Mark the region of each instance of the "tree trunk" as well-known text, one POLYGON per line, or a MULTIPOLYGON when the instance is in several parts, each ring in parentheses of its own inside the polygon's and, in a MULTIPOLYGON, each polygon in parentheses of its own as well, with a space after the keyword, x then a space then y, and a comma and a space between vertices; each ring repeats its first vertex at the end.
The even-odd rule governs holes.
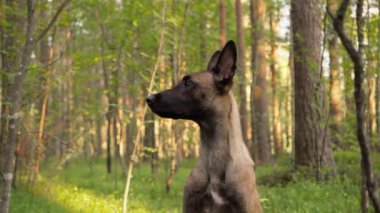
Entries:
POLYGON ((166 180, 166 192, 169 193, 170 191, 173 180, 175 174, 176 168, 176 161, 175 152, 173 152, 171 157, 170 158, 170 163, 169 174, 166 180))
MULTIPOLYGON (((376 133, 376 128, 377 130, 376 123, 376 111, 375 94, 376 80, 375 75, 371 73, 370 75, 368 72, 367 76, 368 94, 367 100, 367 104, 366 105, 368 106, 367 113, 368 117, 367 118, 368 128, 369 138, 373 137, 376 133)), ((374 62, 369 62, 368 66, 368 69, 370 69, 370 64, 374 62)), ((374 67, 373 67, 374 69, 376 68, 374 67)))
MULTIPOLYGON (((380 73, 377 73, 376 80, 376 94, 375 98, 376 108, 376 118, 377 134, 380 135, 380 73)), ((377 70, 380 70, 380 50, 379 52, 378 50, 379 54, 377 58, 378 61, 377 66, 377 70)), ((377 145, 379 148, 380 151, 380 140, 379 143, 377 145)), ((380 29, 380 26, 379 27, 380 29)))
MULTIPOLYGON (((328 34, 328 46, 329 56, 330 64, 329 62, 330 74, 330 86, 330 107, 332 120, 330 125, 331 135, 331 142, 339 146, 340 144, 339 137, 342 133, 341 124, 343 117, 343 104, 342 91, 340 85, 340 67, 339 60, 338 43, 338 39, 336 35, 331 28, 327 28, 329 29, 328 34)), ((337 2, 335 0, 329 2, 330 7, 335 10, 337 6, 337 2)))
POLYGON ((246 144, 249 145, 248 136, 248 123, 247 102, 246 85, 245 60, 246 54, 245 56, 244 31, 242 18, 242 16, 243 18, 241 1, 240 0, 236 0, 236 6, 235 4, 236 14, 237 37, 238 43, 238 52, 239 58, 237 70, 238 75, 240 76, 238 85, 240 96, 240 117, 242 129, 243 139, 246 144))
POLYGON ((220 47, 223 48, 226 42, 226 11, 225 0, 220 0, 219 3, 219 17, 220 35, 220 47))
MULTIPOLYGON (((295 147, 294 138, 295 132, 294 134, 295 126, 295 117, 294 119, 295 113, 294 101, 295 97, 294 84, 295 79, 294 74, 294 52, 292 48, 291 47, 289 51, 288 66, 290 71, 287 86, 287 91, 291 91, 291 95, 287 99, 287 107, 288 123, 286 132, 287 132, 287 142, 292 147, 292 151, 294 154, 295 147)), ((291 36, 290 36, 292 39, 292 32, 290 32, 291 36)))
POLYGON ((334 164, 331 147, 328 139, 326 129, 320 125, 326 120, 323 116, 323 84, 319 78, 321 54, 321 17, 319 9, 320 0, 291 0, 291 19, 293 40, 294 60, 294 74, 295 80, 294 84, 295 94, 295 162, 296 166, 311 166, 316 169, 316 178, 319 178, 319 169, 325 166, 334 164))
MULTIPOLYGON (((17 67, 8 67, 12 69, 6 70, 5 71, 9 76, 15 72, 18 72, 13 81, 9 79, 7 79, 8 86, 7 87, 11 92, 5 94, 5 103, 9 105, 5 112, 4 116, 8 118, 5 128, 6 128, 6 140, 0 145, 4 146, 4 152, 2 170, 2 189, 0 205, 0 213, 8 213, 11 194, 11 187, 14 174, 15 156, 16 141, 20 114, 21 101, 23 90, 23 86, 30 60, 33 48, 33 42, 32 38, 33 34, 35 21, 33 12, 33 7, 34 3, 33 0, 28 0, 27 7, 26 35, 20 63, 17 67)), ((13 9, 6 11, 10 13, 6 21, 10 26, 17 25, 18 18, 17 12, 18 14, 17 6, 20 6, 11 1, 6 3, 6 6, 13 9)), ((12 38, 10 43, 3 44, 13 50, 10 54, 17 54, 17 49, 12 38)), ((12 37, 16 34, 11 30, 6 32, 6 36, 12 37)))
MULTIPOLYGON (((47 67, 42 69, 40 76, 41 82, 43 86, 42 91, 42 99, 40 103, 40 117, 37 135, 37 143, 35 153, 34 177, 34 182, 38 176, 39 172, 39 161, 43 152, 44 148, 43 141, 43 136, 47 107, 47 102, 49 94, 49 88, 50 84, 49 79, 50 74, 49 71, 49 63, 50 63, 54 53, 53 45, 48 45, 50 44, 47 37, 40 40, 40 62, 43 67, 47 67)), ((46 19, 47 15, 45 11, 41 9, 40 16, 41 19, 46 19)), ((53 44, 54 38, 54 32, 51 38, 53 44)), ((46 1, 43 3, 47 3, 46 1)))
POLYGON ((96 127, 96 153, 98 157, 101 157, 103 152, 102 149, 103 140, 102 133, 102 120, 98 118, 96 118, 96 125, 95 123, 96 127))
MULTIPOLYGON (((368 190, 366 184, 367 180, 366 182, 365 172, 362 165, 361 166, 361 173, 362 177, 361 184, 361 213, 367 213, 368 211, 369 203, 369 199, 368 190)), ((361 164, 363 164, 363 161, 361 161, 361 164)))
POLYGON ((256 52, 254 53, 256 58, 255 69, 256 71, 253 94, 254 120, 254 141, 257 146, 256 159, 257 163, 269 163, 271 160, 271 148, 269 130, 269 118, 268 114, 267 91, 267 81, 266 83, 267 72, 266 54, 265 46, 264 27, 266 18, 265 17, 266 6, 264 0, 257 0, 255 5, 253 5, 254 9, 254 14, 256 22, 255 30, 256 52))
POLYGON ((330 106, 332 119, 330 127, 332 134, 331 140, 334 144, 338 145, 340 144, 339 139, 339 135, 342 133, 341 124, 343 117, 343 105, 342 92, 340 86, 340 80, 339 61, 338 50, 337 39, 336 35, 330 35, 331 37, 328 42, 328 46, 330 62, 330 91, 331 95, 330 100, 330 106))
POLYGON ((356 3, 356 19, 357 31, 358 49, 355 49, 352 41, 347 36, 344 30, 344 20, 346 11, 349 5, 350 0, 343 0, 337 12, 336 16, 333 15, 330 8, 328 6, 327 10, 330 16, 333 20, 333 26, 351 59, 354 64, 354 82, 355 90, 354 94, 355 98, 357 129, 357 136, 361 154, 361 163, 363 178, 366 184, 367 190, 375 210, 375 212, 380 212, 380 201, 378 195, 377 188, 374 176, 370 154, 370 149, 365 120, 365 98, 363 86, 364 72, 363 52, 364 46, 363 42, 364 40, 364 28, 363 7, 363 0, 358 0, 356 3))
MULTIPOLYGON (((112 169, 112 160, 111 151, 112 123, 112 115, 110 109, 110 100, 108 95, 108 103, 109 105, 108 110, 106 115, 107 123, 106 146, 107 144, 106 159, 106 168, 108 173, 111 173, 112 169)), ((105 28, 103 23, 100 24, 101 36, 101 56, 104 81, 104 85, 105 89, 109 90, 110 86, 110 82, 109 75, 107 68, 106 59, 105 60, 106 55, 105 51, 106 36, 104 27, 105 28)), ((108 91, 111 92, 113 91, 108 91)))
MULTIPOLYGON (((376 118, 377 130, 377 134, 380 135, 380 75, 379 71, 376 75, 376 98, 375 96, 376 102, 376 118)), ((377 42, 377 46, 378 48, 376 56, 377 60, 377 70, 380 70, 380 42, 378 39, 377 42)), ((376 1, 378 2, 378 17, 380 17, 380 0, 376 1)), ((380 21, 378 21, 377 35, 379 35, 380 33, 380 21)), ((380 149, 380 140, 378 143, 379 151, 380 149)))
POLYGON ((283 153, 283 144, 281 135, 280 116, 280 109, 277 91, 277 72, 278 72, 276 64, 277 64, 277 43, 276 45, 277 37, 277 31, 278 19, 275 15, 276 8, 273 1, 272 3, 271 1, 272 7, 269 12, 270 32, 271 32, 270 39, 270 68, 271 72, 272 100, 272 131, 275 155, 278 156, 283 153))
MULTIPOLYGON (((64 64, 65 73, 64 74, 65 80, 62 86, 63 87, 62 96, 63 100, 62 104, 63 110, 62 118, 63 124, 63 139, 65 143, 61 145, 61 149, 60 153, 63 158, 63 164, 69 159, 64 157, 69 153, 72 144, 72 131, 71 127, 72 121, 72 117, 71 112, 72 114, 74 106, 73 93, 73 56, 70 48, 66 48, 66 55, 63 62, 64 64)), ((67 27, 65 34, 67 40, 71 38, 73 32, 71 27, 67 27)))
MULTIPOLYGON (((250 21, 251 25, 250 29, 251 41, 251 75, 255 77, 256 61, 257 43, 256 36, 256 32, 257 22, 255 13, 255 9, 254 0, 250 0, 250 21)), ((254 83, 252 83, 251 86, 250 106, 251 106, 251 117, 250 121, 251 123, 251 141, 249 141, 248 147, 253 158, 253 159, 257 159, 256 152, 257 148, 257 144, 254 138, 255 138, 255 120, 254 115, 255 117, 254 108, 254 93, 253 95, 254 87, 254 83)))
POLYGON ((147 147, 145 155, 148 160, 150 161, 152 175, 157 173, 157 154, 155 138, 155 125, 154 116, 152 112, 147 112, 145 119, 145 131, 144 146, 147 147))

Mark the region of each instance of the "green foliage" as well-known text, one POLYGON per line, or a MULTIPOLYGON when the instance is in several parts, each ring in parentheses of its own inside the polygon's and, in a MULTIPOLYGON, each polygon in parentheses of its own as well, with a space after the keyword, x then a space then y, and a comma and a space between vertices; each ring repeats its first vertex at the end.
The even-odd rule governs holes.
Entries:
MULTIPOLYGON (((109 175, 104 172, 104 159, 78 159, 71 162, 62 170, 57 170, 53 163, 43 165, 44 170, 34 188, 26 190, 24 186, 19 186, 15 191, 11 206, 11 212, 121 212, 125 180, 119 167, 114 174, 109 175)), ((335 154, 337 166, 337 175, 334 179, 319 183, 303 178, 295 178, 296 181, 285 184, 277 184, 273 186, 267 186, 263 184, 265 178, 280 172, 287 172, 292 170, 292 163, 286 155, 279 157, 277 166, 263 166, 257 167, 258 188, 261 198, 262 206, 265 212, 358 212, 360 208, 360 170, 359 165, 360 157, 358 152, 346 152, 340 151, 335 154)), ((165 192, 165 181, 167 173, 168 161, 161 161, 157 175, 152 175, 148 164, 138 165, 133 176, 129 200, 129 212, 181 212, 182 195, 183 185, 194 164, 194 160, 182 161, 177 172, 170 193, 165 192)), ((380 154, 375 154, 374 159, 374 165, 378 165, 380 161, 380 154)), ((380 168, 376 168, 379 175, 380 168)))
POLYGON ((259 187, 259 191, 261 192, 261 196, 262 206, 265 212, 311 212, 358 212, 360 208, 359 190, 358 186, 349 181, 334 180, 334 181, 325 182, 318 184, 311 181, 303 181, 289 184, 284 187, 281 186, 277 187, 259 187))

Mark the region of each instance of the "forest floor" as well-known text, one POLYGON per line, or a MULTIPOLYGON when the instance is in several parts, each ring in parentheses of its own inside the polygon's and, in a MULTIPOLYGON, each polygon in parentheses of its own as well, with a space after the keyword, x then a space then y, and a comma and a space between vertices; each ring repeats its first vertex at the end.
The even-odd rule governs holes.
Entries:
MULTIPOLYGON (((122 207, 125 179, 119 168, 111 174, 105 173, 105 159, 78 159, 70 161, 62 170, 53 162, 46 163, 42 166, 43 170, 36 183, 33 187, 27 187, 23 184, 23 180, 19 181, 18 187, 13 191, 10 212, 87 212, 91 213, 98 212, 104 213, 113 212, 122 212, 122 207)), ((312 180, 307 180, 301 175, 292 175, 292 181, 286 182, 287 178, 283 174, 290 174, 292 163, 288 155, 278 160, 276 165, 260 166, 256 168, 258 183, 258 188, 261 198, 261 202, 264 212, 346 212, 360 212, 360 161, 359 152, 341 152, 335 152, 336 168, 336 176, 328 181, 317 183, 312 180)), ((129 212, 181 212, 182 194, 182 189, 186 179, 190 172, 196 160, 187 160, 182 162, 174 178, 173 184, 170 192, 166 194, 165 185, 169 162, 161 161, 157 175, 151 175, 149 164, 141 164, 134 169, 129 198, 129 212)), ((378 152, 373 158, 377 176, 380 172, 380 155, 378 152)))

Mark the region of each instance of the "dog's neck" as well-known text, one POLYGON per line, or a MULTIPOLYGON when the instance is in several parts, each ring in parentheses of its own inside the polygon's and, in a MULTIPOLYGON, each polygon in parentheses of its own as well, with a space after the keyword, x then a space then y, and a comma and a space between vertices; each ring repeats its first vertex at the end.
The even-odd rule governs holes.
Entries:
POLYGON ((223 110, 218 111, 220 112, 211 113, 212 115, 207 119, 199 124, 201 132, 201 136, 202 144, 213 144, 225 141, 230 141, 230 139, 234 139, 230 142, 235 143, 244 143, 241 130, 240 117, 238 109, 237 104, 233 95, 232 92, 229 92, 225 101, 217 104, 222 106, 223 110))
POLYGON ((239 111, 234 97, 231 91, 228 95, 228 103, 225 103, 223 113, 220 113, 213 116, 208 120, 200 125, 201 131, 201 143, 200 158, 203 159, 208 166, 217 173, 223 172, 227 163, 232 160, 233 161, 246 162, 253 165, 253 162, 244 143, 241 128, 239 111))

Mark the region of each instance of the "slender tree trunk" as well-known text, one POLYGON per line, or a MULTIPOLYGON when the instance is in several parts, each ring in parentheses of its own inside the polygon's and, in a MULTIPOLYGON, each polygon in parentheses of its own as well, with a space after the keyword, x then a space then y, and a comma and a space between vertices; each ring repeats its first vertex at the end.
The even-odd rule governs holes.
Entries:
MULTIPOLYGON (((27 5, 27 11, 26 34, 24 45, 19 66, 15 67, 9 67, 12 69, 4 71, 10 74, 16 71, 18 72, 13 81, 7 81, 9 84, 9 91, 13 91, 6 94, 5 101, 9 106, 6 113, 2 116, 7 116, 8 119, 6 129, 7 136, 6 136, 6 141, 2 141, 2 146, 4 146, 4 157, 2 169, 2 189, 0 205, 0 213, 8 213, 11 194, 11 187, 14 174, 15 156, 16 140, 20 115, 19 111, 21 106, 21 101, 23 90, 23 86, 30 60, 33 48, 33 42, 32 38, 34 29, 35 21, 33 7, 34 3, 33 0, 28 0, 27 5)), ((6 3, 8 7, 13 9, 8 11, 10 14, 10 20, 7 20, 9 25, 16 25, 15 21, 17 16, 13 14, 18 12, 17 7, 18 5, 11 1, 6 3)), ((12 37, 14 32, 11 31, 6 35, 12 37)), ((4 45, 14 45, 12 43, 4 45)), ((16 50, 14 46, 11 49, 16 50)), ((16 55, 16 52, 12 53, 16 55)))
MULTIPOLYGON (((367 180, 366 180, 364 167, 361 165, 361 173, 362 177, 361 184, 361 213, 366 213, 368 212, 369 202, 369 198, 368 189, 366 184, 367 180)), ((361 163, 362 165, 363 161, 361 161, 361 163)))
POLYGON ((107 173, 109 173, 109 175, 112 171, 112 166, 111 143, 111 131, 112 127, 110 115, 107 112, 107 132, 106 137, 107 137, 106 141, 107 147, 107 156, 106 163, 107 173))
POLYGON ((147 112, 145 119, 145 131, 144 146, 147 147, 145 155, 148 161, 149 160, 150 162, 152 175, 157 173, 157 160, 156 155, 157 157, 157 151, 155 145, 156 144, 155 139, 155 125, 154 116, 152 112, 147 112))
POLYGON ((96 118, 96 125, 95 123, 96 127, 96 145, 97 143, 96 149, 96 153, 98 157, 101 157, 103 152, 102 149, 103 140, 102 133, 102 120, 98 118, 96 118))
MULTIPOLYGON (((127 159, 131 157, 133 150, 134 150, 135 142, 134 140, 137 133, 137 122, 138 118, 137 114, 137 110, 138 105, 137 100, 131 97, 133 97, 137 95, 130 86, 128 93, 126 104, 128 106, 128 119, 129 121, 126 125, 126 135, 127 133, 126 142, 126 153, 127 159)), ((137 51, 136 51, 139 47, 138 48, 137 38, 136 38, 132 45, 133 45, 132 52, 131 54, 134 61, 139 62, 139 55, 137 51)), ((138 80, 136 75, 137 71, 135 70, 131 70, 133 71, 128 73, 128 81, 129 85, 131 85, 138 80)))
MULTIPOLYGON (((376 118, 377 134, 380 135, 380 73, 377 73, 376 76, 376 94, 375 98, 376 108, 376 118)), ((377 70, 380 70, 380 50, 377 52, 379 53, 377 59, 377 70)), ((379 148, 380 151, 380 140, 377 145, 379 148)), ((380 26, 379 27, 380 29, 380 26)), ((380 32, 379 33, 380 35, 380 32)))
MULTIPOLYGON (((111 151, 112 123, 112 115, 110 109, 111 106, 109 96, 108 97, 108 103, 109 105, 108 110, 106 115, 107 123, 106 146, 107 144, 106 159, 106 168, 108 173, 111 173, 112 169, 112 158, 111 151)), ((105 28, 103 23, 100 24, 101 38, 101 51, 102 65, 104 81, 104 87, 108 90, 110 89, 110 79, 107 67, 105 56, 106 46, 105 48, 106 36, 105 28)))
MULTIPOLYGON (((98 157, 102 157, 103 153, 103 142, 104 138, 102 128, 104 124, 104 119, 103 117, 96 114, 93 117, 95 124, 95 141, 96 143, 95 148, 96 156, 98 157)), ((99 109, 103 109, 103 98, 102 96, 103 90, 102 86, 103 82, 101 78, 98 78, 93 80, 93 84, 96 85, 96 89, 97 91, 95 96, 98 101, 99 99, 99 109)), ((98 75, 101 76, 102 74, 102 70, 98 67, 100 66, 96 66, 93 70, 94 75, 98 75)))
MULTIPOLYGON (((376 105, 376 118, 377 134, 380 135, 380 73, 377 73, 376 82, 376 95, 375 99, 376 105)), ((380 70, 380 56, 378 60, 377 70, 380 70)), ((378 144, 379 148, 380 146, 380 141, 378 144)))
POLYGON ((220 47, 223 48, 226 42, 226 11, 225 0, 219 0, 219 16, 220 34, 220 47))
MULTIPOLYGON (((366 105, 368 106, 367 113, 368 117, 367 118, 368 128, 369 138, 373 137, 376 133, 376 128, 377 130, 376 123, 376 103, 375 97, 376 79, 374 74, 368 74, 367 77, 368 92, 367 103, 366 105)), ((368 69, 370 66, 371 65, 368 65, 368 69)), ((376 68, 374 67, 373 67, 374 69, 376 68)), ((368 62, 371 63, 373 62, 368 62)))
MULTIPOLYGON (((294 52, 292 48, 291 48, 289 52, 288 65, 290 71, 288 81, 287 87, 288 91, 291 91, 291 94, 287 101, 287 107, 288 123, 286 131, 287 131, 287 139, 288 143, 292 147, 292 151, 294 154, 295 147, 294 138, 295 132, 294 134, 295 128, 295 117, 294 119, 295 113, 294 100, 295 95, 294 86, 295 79, 294 74, 294 52)), ((292 38, 292 31, 290 37, 292 38)))
MULTIPOLYGON (((357 31, 358 49, 355 49, 352 40, 347 37, 344 28, 344 22, 345 14, 350 2, 349 0, 343 0, 335 16, 332 13, 330 8, 328 6, 327 10, 330 16, 333 20, 333 26, 351 59, 354 64, 354 82, 355 90, 354 94, 355 98, 357 129, 357 136, 361 154, 362 177, 365 181, 368 193, 376 212, 380 212, 380 201, 374 176, 370 154, 370 149, 365 120, 365 98, 363 86, 364 72, 363 52, 364 48, 364 28, 363 7, 363 0, 358 0, 356 3, 356 21, 357 31)), ((363 197, 362 201, 366 199, 363 197)))
MULTIPOLYGON (((327 28, 329 29, 328 34, 328 46, 329 56, 330 64, 329 62, 330 74, 330 80, 330 105, 331 115, 332 119, 330 127, 331 131, 331 142, 337 145, 340 145, 339 137, 342 133, 341 124, 343 117, 343 105, 344 101, 342 97, 342 91, 340 85, 340 67, 339 60, 338 43, 338 39, 336 35, 331 28, 327 28)), ((330 7, 335 10, 337 6, 337 2, 334 0, 329 2, 330 7)))
MULTIPOLYGON (((368 49, 365 53, 365 57, 367 62, 367 67, 366 80, 368 87, 368 92, 367 113, 368 117, 367 118, 369 137, 370 142, 377 132, 376 108, 376 75, 380 70, 377 69, 377 63, 376 58, 379 53, 376 52, 380 51, 378 44, 379 35, 374 32, 372 26, 368 26, 366 32, 368 43, 374 45, 369 45, 368 49)), ((368 20, 372 19, 371 15, 368 14, 368 20)))
MULTIPOLYGON (((0 168, 1 174, 4 173, 3 166, 5 163, 5 155, 6 151, 5 147, 7 143, 8 139, 8 133, 9 119, 6 119, 10 112, 10 106, 8 102, 8 97, 10 92, 11 80, 7 78, 7 74, 2 77, 1 102, 1 118, 0 153, 0 168)), ((16 40, 15 36, 9 36, 15 34, 14 29, 4 27, 4 25, 0 25, 1 29, 1 39, 3 51, 1 51, 2 62, 1 66, 5 73, 11 73, 14 68, 17 67, 18 59, 18 54, 16 54, 16 40), (6 54, 8 53, 15 53, 13 54, 6 54)), ((0 4, 1 8, 0 15, 1 21, 20 27, 19 20, 16 11, 16 4, 13 5, 8 2, 1 1, 0 4), (6 12, 5 8, 9 8, 10 13, 4 13, 6 12)))
MULTIPOLYGON (((377 133, 379 137, 380 135, 380 73, 378 72, 377 71, 376 78, 376 98, 375 96, 376 103, 376 119, 377 133)), ((377 63, 376 68, 379 72, 380 68, 380 41, 378 38, 377 41, 377 52, 376 57, 377 63)), ((380 21, 378 21, 377 30, 377 35, 379 35, 380 33, 380 21)), ((380 0, 376 1, 378 2, 378 17, 380 17, 380 0)), ((380 140, 377 145, 379 148, 380 151, 380 140)))
MULTIPOLYGON (((44 148, 43 143, 43 135, 45 123, 46 114, 47 110, 47 102, 49 95, 49 89, 50 85, 49 78, 50 75, 49 70, 49 63, 50 63, 54 53, 53 45, 48 45, 50 44, 47 37, 40 40, 40 62, 42 66, 47 67, 42 69, 41 76, 40 75, 41 82, 43 86, 42 91, 42 100, 40 104, 40 117, 37 136, 37 143, 35 153, 34 177, 34 182, 39 173, 39 161, 43 152, 44 148)), ((42 9, 40 16, 41 19, 46 19, 46 12, 42 9)), ((54 38, 54 31, 51 38, 52 44, 53 44, 54 38)))
POLYGON ((310 166, 316 169, 316 178, 319 178, 320 172, 320 168, 334 164, 331 147, 327 135, 326 129, 321 125, 325 119, 322 114, 324 106, 323 84, 319 78, 321 54, 321 27, 320 0, 291 0, 291 20, 293 37, 295 90, 295 162, 296 166, 310 166))
POLYGON ((343 117, 343 105, 342 92, 340 86, 340 78, 339 63, 338 50, 337 39, 336 35, 332 35, 328 42, 329 55, 330 59, 330 89, 331 97, 330 106, 332 119, 332 123, 330 127, 332 131, 332 142, 337 145, 341 144, 339 141, 339 136, 342 132, 341 128, 341 124, 343 117))
MULTIPOLYGON (((63 122, 63 137, 65 143, 61 145, 61 157, 64 157, 63 162, 65 163, 67 159, 65 157, 68 153, 71 147, 72 143, 71 138, 72 140, 72 132, 71 127, 72 117, 71 113, 72 113, 74 107, 73 92, 73 58, 72 53, 70 48, 67 48, 65 57, 63 61, 64 63, 65 70, 64 74, 65 78, 62 94, 63 102, 62 104, 63 110, 62 118, 63 122)), ((73 31, 71 27, 68 27, 65 33, 66 39, 71 39, 73 31)))
POLYGON ((172 156, 170 158, 170 163, 169 174, 166 180, 166 192, 169 193, 170 191, 173 180, 175 174, 176 168, 176 161, 175 157, 176 159, 174 152, 175 154, 175 150, 172 154, 172 156))
POLYGON ((130 107, 131 112, 129 116, 129 121, 126 126, 126 135, 127 133, 126 142, 126 156, 131 157, 131 155, 135 145, 134 138, 137 132, 137 125, 136 123, 138 118, 137 118, 136 114, 137 112, 135 110, 137 106, 136 100, 129 99, 129 101, 127 102, 130 107))
POLYGON ((254 140, 257 145, 257 149, 256 158, 257 163, 269 163, 271 160, 271 149, 269 127, 269 117, 268 113, 267 92, 267 84, 266 80, 267 76, 266 47, 265 43, 264 30, 266 6, 264 0, 257 0, 254 5, 254 12, 256 23, 255 31, 256 51, 255 53, 256 61, 255 65, 256 71, 253 94, 254 120, 254 140))
MULTIPOLYGON (((254 0, 250 0, 250 21, 251 25, 250 29, 251 41, 251 75, 255 77, 256 63, 257 42, 256 38, 257 34, 256 35, 257 22, 255 12, 255 7, 254 0)), ((251 105, 251 120, 250 118, 251 126, 251 139, 250 144, 248 144, 249 149, 253 159, 257 159, 256 153, 257 147, 257 143, 254 138, 255 138, 255 125, 254 100, 254 92, 253 94, 254 88, 254 83, 252 83, 251 86, 250 107, 251 105)))
MULTIPOLYGON (((278 156, 283 153, 283 144, 281 135, 280 116, 280 110, 278 97, 277 90, 277 72, 278 72, 276 64, 277 64, 277 46, 276 42, 277 38, 277 31, 278 19, 275 15, 275 9, 273 5, 269 12, 270 32, 271 32, 270 39, 270 68, 271 72, 272 100, 272 131, 275 155, 278 156)), ((273 1, 272 4, 276 4, 273 1)))
POLYGON ((235 3, 236 3, 235 7, 236 11, 236 20, 237 32, 238 48, 239 60, 237 70, 238 75, 240 75, 239 84, 238 82, 240 97, 240 117, 242 128, 243 139, 247 145, 249 145, 248 136, 248 118, 247 105, 246 82, 246 75, 245 70, 246 72, 245 65, 246 67, 245 59, 246 55, 245 54, 244 33, 243 22, 242 18, 243 18, 241 1, 240 0, 236 0, 235 3))

